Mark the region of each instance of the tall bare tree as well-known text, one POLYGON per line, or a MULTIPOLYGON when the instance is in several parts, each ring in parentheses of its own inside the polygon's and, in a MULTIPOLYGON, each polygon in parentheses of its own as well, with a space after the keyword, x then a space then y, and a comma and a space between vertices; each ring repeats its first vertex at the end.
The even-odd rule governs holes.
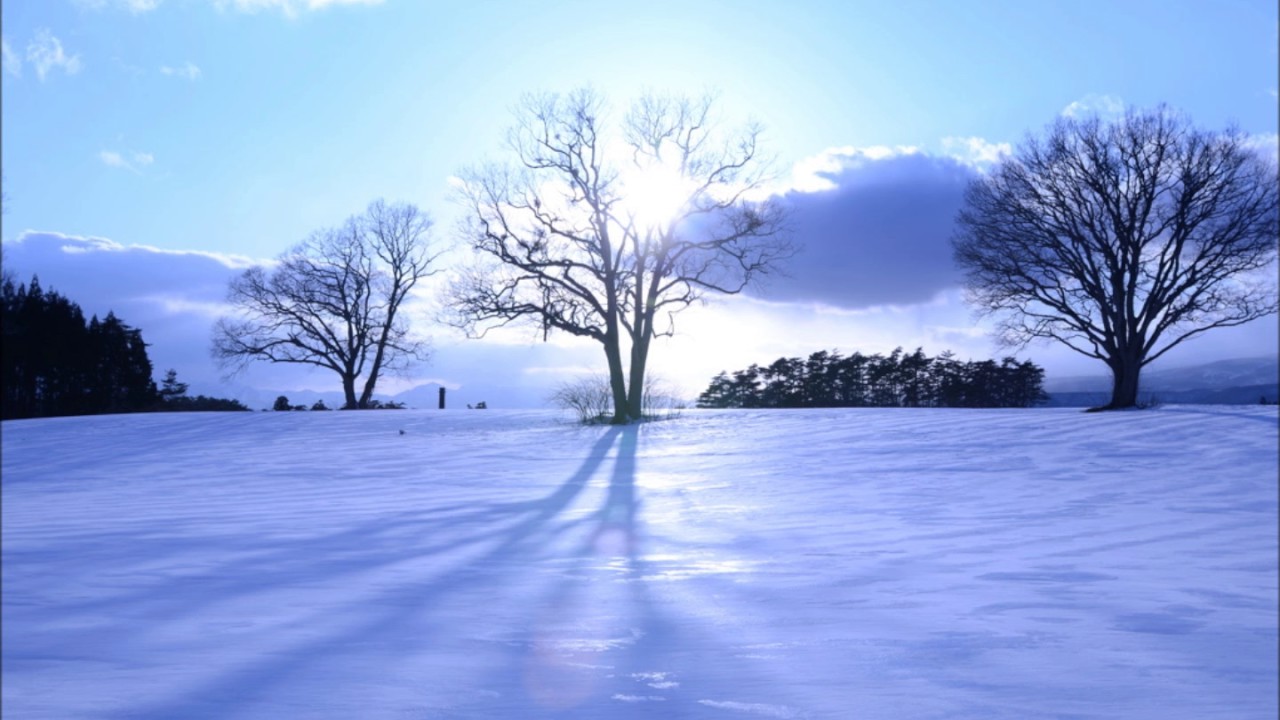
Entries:
POLYGON ((713 98, 696 99, 650 95, 635 102, 611 135, 603 98, 590 90, 525 96, 507 141, 515 162, 489 165, 463 173, 463 196, 469 211, 467 239, 481 261, 452 284, 454 323, 477 336, 496 326, 522 320, 535 322, 545 335, 553 330, 593 339, 603 346, 613 401, 613 423, 640 420, 651 339, 674 332, 673 314, 710 293, 739 293, 760 276, 775 271, 793 252, 778 203, 751 196, 762 187, 764 166, 758 154, 759 127, 752 125, 739 132, 723 133, 712 118, 713 98))
POLYGON ((1253 150, 1246 135, 1234 128, 1215 133, 1196 128, 1183 116, 1162 106, 1150 111, 1131 110, 1121 119, 1107 124, 1097 118, 1057 120, 1043 139, 1029 138, 989 176, 976 180, 968 190, 953 242, 957 262, 967 271, 969 297, 981 310, 997 315, 1002 339, 1012 346, 1045 337, 1107 364, 1114 377, 1109 409, 1136 405, 1141 369, 1181 343, 1214 328, 1236 326, 1278 312, 1274 274, 1279 228, 1277 163, 1253 150))
POLYGON ((378 380, 387 371, 405 368, 410 362, 426 359, 426 343, 412 337, 402 309, 417 282, 436 273, 430 219, 412 204, 387 204, 380 200, 371 204, 363 215, 352 217, 340 227, 319 231, 280 257, 274 268, 253 267, 231 281, 228 298, 238 313, 219 320, 214 329, 213 356, 226 368, 235 373, 253 360, 311 365, 333 370, 341 378, 346 408, 368 408, 378 380))

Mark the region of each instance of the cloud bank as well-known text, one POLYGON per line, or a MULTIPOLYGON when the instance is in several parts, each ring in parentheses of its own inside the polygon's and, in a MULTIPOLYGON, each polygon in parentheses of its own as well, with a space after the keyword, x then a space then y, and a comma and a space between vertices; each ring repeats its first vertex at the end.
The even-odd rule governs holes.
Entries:
MULTIPOLYGON (((650 367, 692 399, 717 372, 828 349, 869 353, 921 346, 931 356, 949 348, 964 360, 995 357, 1011 352, 996 347, 961 299, 961 275, 952 260, 950 237, 966 186, 1007 147, 973 138, 959 138, 948 149, 960 157, 932 155, 913 148, 835 148, 805 163, 782 200, 790 205, 796 238, 807 247, 790 265, 790 275, 745 296, 716 298, 707 306, 695 306, 676 316, 676 337, 657 340, 650 367)), ((37 273, 44 287, 62 292, 90 315, 112 312, 143 331, 158 377, 173 367, 194 393, 238 398, 253 407, 269 406, 278 390, 297 402, 313 402, 311 391, 332 392, 339 385, 331 372, 303 367, 257 363, 231 383, 225 382, 209 354, 212 325, 225 311, 226 286, 234 276, 257 261, 244 257, 126 245, 106 239, 29 231, 4 245, 5 268, 24 283, 37 273)), ((420 308, 413 317, 417 331, 436 337, 434 358, 407 379, 385 378, 378 385, 388 395, 428 381, 448 385, 451 408, 483 400, 495 408, 540 406, 558 383, 603 362, 598 344, 557 335, 550 344, 533 342, 534 333, 514 329, 482 341, 465 340, 434 324, 420 308)), ((1278 329, 1273 317, 1257 323, 1214 333, 1173 355, 1169 365, 1274 352, 1278 329)), ((1016 355, 1034 360, 1054 375, 1101 374, 1106 368, 1057 345, 1034 345, 1016 355)), ((140 154, 105 151, 99 159, 110 164, 142 162, 140 154)))
MULTIPOLYGON (((305 366, 255 363, 243 374, 226 381, 209 353, 214 322, 230 310, 225 301, 229 281, 249 267, 270 261, 209 252, 164 250, 140 245, 125 245, 105 238, 73 236, 59 233, 28 231, 3 244, 4 269, 16 282, 29 283, 34 274, 46 291, 56 291, 79 305, 87 317, 114 312, 122 321, 141 330, 158 380, 169 367, 177 370, 179 379, 190 384, 189 393, 236 398, 255 408, 270 405, 278 391, 311 403, 317 396, 301 390, 329 392, 341 389, 334 373, 305 366)), ((505 395, 527 406, 538 406, 547 397, 547 382, 523 372, 529 365, 553 365, 583 354, 582 347, 496 345, 468 341, 442 353, 407 382, 388 375, 378 382, 382 393, 393 393, 418 383, 441 382, 462 390, 456 397, 493 402, 505 395)), ((425 335, 437 330, 424 315, 414 321, 425 335)), ((594 360, 599 351, 589 347, 586 354, 594 360)))
POLYGON ((200 252, 169 251, 141 246, 126 246, 106 239, 69 236, 57 233, 28 231, 12 242, 4 242, 4 267, 19 282, 27 283, 36 274, 43 288, 61 293, 80 306, 87 317, 113 312, 125 322, 142 330, 144 338, 150 345, 149 353, 159 376, 169 366, 178 369, 180 378, 192 382, 192 391, 210 394, 219 383, 218 374, 209 357, 210 328, 221 311, 229 280, 254 262, 247 258, 200 252))
MULTIPOLYGON (((808 162, 813 178, 799 180, 801 189, 788 192, 782 200, 790 207, 794 237, 805 248, 790 264, 789 277, 778 278, 754 294, 772 300, 821 303, 845 309, 926 302, 944 290, 957 286, 962 278, 953 263, 950 242, 954 218, 960 208, 966 186, 978 174, 974 164, 951 157, 930 155, 911 148, 857 150, 852 148, 826 152, 820 160, 808 162)), ((962 144, 973 147, 976 158, 993 157, 999 147, 977 144, 968 139, 962 144)))

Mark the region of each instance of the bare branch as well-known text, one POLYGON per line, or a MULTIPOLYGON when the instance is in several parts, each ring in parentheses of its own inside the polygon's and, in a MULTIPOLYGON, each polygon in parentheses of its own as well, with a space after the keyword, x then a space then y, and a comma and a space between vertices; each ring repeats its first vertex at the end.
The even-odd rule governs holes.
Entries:
POLYGON ((469 212, 463 234, 481 262, 458 275, 450 285, 451 323, 478 337, 492 328, 520 321, 532 322, 545 336, 554 330, 597 340, 605 351, 617 422, 638 418, 649 345, 653 337, 671 332, 670 316, 710 292, 737 293, 762 276, 777 270, 794 252, 779 205, 745 200, 765 179, 758 156, 760 129, 752 125, 739 134, 721 132, 712 116, 713 97, 693 99, 652 94, 637 99, 623 119, 617 137, 607 136, 607 103, 590 89, 563 95, 527 95, 515 110, 516 121, 507 138, 514 162, 466 171, 460 198, 469 212), (670 174, 682 201, 662 222, 641 221, 636 212, 634 195, 623 179, 659 169, 670 174), (669 319, 663 328, 654 325, 659 311, 669 319))
POLYGON ((439 254, 430 243, 431 221, 414 206, 406 204, 387 204, 380 200, 371 204, 363 216, 352 217, 340 227, 317 232, 281 257, 274 269, 250 268, 230 283, 228 298, 239 314, 233 318, 223 318, 215 325, 212 353, 229 372, 242 371, 251 360, 311 365, 331 370, 341 376, 347 407, 367 407, 379 377, 385 372, 408 367, 411 362, 426 358, 426 343, 412 338, 401 311, 419 281, 436 273, 434 266, 439 254), (355 383, 363 375, 365 381, 358 396, 355 383))
POLYGON ((1001 316, 1001 337, 1014 346, 1039 338, 1057 341, 1085 355, 1106 361, 1117 378, 1111 406, 1133 405, 1140 369, 1181 343, 1214 328, 1244 324, 1280 310, 1274 281, 1247 282, 1256 272, 1275 267, 1280 227, 1276 164, 1251 150, 1244 135, 1235 129, 1212 133, 1196 129, 1182 116, 1163 107, 1149 112, 1130 111, 1122 120, 1106 125, 1096 118, 1058 120, 1043 139, 1029 138, 1007 162, 969 188, 953 242, 957 261, 967 272, 969 297, 981 310, 1001 316))

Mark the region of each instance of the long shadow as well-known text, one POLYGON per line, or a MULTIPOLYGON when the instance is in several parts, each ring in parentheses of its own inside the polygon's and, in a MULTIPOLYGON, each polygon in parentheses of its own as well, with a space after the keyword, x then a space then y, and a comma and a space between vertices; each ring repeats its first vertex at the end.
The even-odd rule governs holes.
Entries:
MULTIPOLYGON (((459 524, 519 518, 514 524, 478 532, 458 541, 383 557, 366 558, 360 569, 488 541, 497 541, 489 550, 424 582, 409 582, 356 606, 351 614, 358 620, 338 632, 326 634, 286 648, 275 648, 271 654, 220 675, 199 688, 150 706, 105 715, 120 718, 227 717, 251 705, 267 701, 273 689, 328 657, 357 645, 403 639, 408 627, 420 638, 430 635, 419 615, 449 595, 471 591, 489 584, 500 584, 501 576, 513 562, 534 560, 556 536, 580 522, 570 520, 557 529, 549 527, 571 504, 594 477, 618 437, 627 431, 611 427, 597 440, 578 469, 550 495, 532 502, 504 504, 454 519, 459 524)), ((634 492, 620 488, 617 503, 623 523, 634 523, 634 492)), ((345 547, 361 542, 361 533, 349 531, 325 538, 325 544, 338 543, 345 547)), ((301 544, 291 552, 305 563, 308 553, 324 552, 313 541, 301 544)), ((312 568, 309 577, 332 581, 331 567, 312 568)), ((634 457, 634 434, 629 444, 634 457)), ((228 568, 221 568, 218 575, 226 575, 228 568)), ((372 524, 363 530, 373 532, 372 524)))
POLYGON ((230 549, 246 555, 201 573, 186 574, 169 582, 173 583, 160 598, 151 585, 132 592, 91 598, 61 606, 65 612, 109 611, 123 605, 157 623, 187 615, 202 607, 322 577, 331 581, 401 562, 463 550, 499 539, 499 544, 479 561, 508 551, 545 526, 571 504, 595 474, 621 430, 611 427, 597 440, 576 472, 546 497, 529 500, 405 511, 323 536, 271 543, 265 551, 255 552, 262 542, 249 535, 220 536, 196 542, 157 535, 154 530, 112 533, 109 538, 100 533, 85 533, 78 543, 78 559, 92 558, 99 566, 135 556, 138 544, 153 546, 178 556, 194 551, 207 556, 227 555, 230 549))
POLYGON ((636 561, 640 539, 637 524, 638 506, 635 489, 637 434, 639 429, 635 426, 628 426, 620 430, 620 441, 605 502, 596 514, 598 522, 588 541, 581 550, 581 554, 611 550, 611 539, 620 542, 626 558, 634 565, 636 561))
MULTIPOLYGON (((183 593, 152 586, 131 600, 117 595, 100 612, 116 611, 150 619, 158 609, 181 621, 201 607, 297 584, 359 582, 358 572, 455 551, 475 552, 429 578, 411 578, 343 606, 322 610, 313 636, 278 644, 247 661, 228 659, 200 685, 138 708, 103 713, 111 718, 229 717, 289 707, 315 678, 359 661, 361 648, 375 648, 373 658, 415 657, 433 667, 448 667, 454 660, 447 647, 486 648, 500 652, 491 678, 477 677, 469 689, 497 687, 513 691, 501 699, 473 699, 454 709, 465 716, 646 717, 663 708, 671 718, 698 713, 698 706, 686 705, 681 713, 676 695, 664 706, 618 701, 619 693, 648 692, 638 678, 665 669, 685 681, 684 701, 689 702, 707 673, 695 664, 706 655, 685 653, 681 646, 707 647, 708 641, 687 619, 676 619, 654 601, 648 580, 653 574, 643 549, 653 538, 644 525, 636 486, 639 427, 607 428, 593 443, 578 468, 549 494, 533 500, 491 503, 480 507, 453 505, 405 512, 319 538, 299 541, 283 549, 273 542, 267 552, 217 567, 183 593), (453 614, 435 609, 475 599, 510 597, 511 574, 525 579, 551 579, 541 614, 531 612, 529 632, 486 642, 484 628, 448 626, 450 618, 484 623, 484 612, 453 614), (586 515, 564 515, 599 474, 617 445, 603 503, 586 515), (576 656, 568 639, 621 643, 607 654, 616 667, 611 676, 581 666, 602 658, 598 651, 576 656), (534 577, 516 568, 538 565, 534 577), (146 596, 164 593, 150 608, 146 596), (411 540, 415 533, 432 537, 426 542, 411 540), (442 647, 441 638, 462 642, 442 647)), ((135 621, 93 633, 93 645, 129 642, 135 621)), ((495 607, 511 612, 512 604, 499 601, 495 607)))
POLYGON ((588 530, 566 559, 570 561, 558 581, 542 599, 523 640, 522 650, 503 668, 496 668, 486 685, 517 687, 524 692, 518 703, 522 717, 592 718, 606 711, 609 717, 625 717, 627 708, 610 699, 612 694, 602 688, 601 655, 608 651, 631 647, 659 629, 652 604, 642 595, 637 603, 637 591, 642 589, 642 551, 646 538, 638 519, 640 506, 635 489, 637 426, 621 428, 620 439, 604 503, 585 518, 588 530))
MULTIPOLYGON (((608 718, 619 719, 703 717, 713 713, 698 701, 723 695, 723 673, 742 679, 747 694, 769 686, 773 679, 761 675, 742 660, 716 652, 714 668, 705 666, 708 646, 720 646, 723 641, 709 639, 696 620, 671 614, 674 609, 656 601, 651 588, 659 569, 646 556, 646 546, 658 541, 665 549, 673 545, 671 539, 655 537, 643 521, 644 502, 637 494, 637 440, 642 427, 623 428, 604 503, 589 516, 590 528, 573 554, 570 566, 542 601, 526 634, 522 650, 505 668, 496 669, 485 687, 516 687, 523 692, 517 705, 504 707, 507 716, 583 719, 608 718)), ((476 717, 503 716, 491 707, 464 708, 476 717)), ((718 587, 726 595, 740 591, 735 587, 718 587)))

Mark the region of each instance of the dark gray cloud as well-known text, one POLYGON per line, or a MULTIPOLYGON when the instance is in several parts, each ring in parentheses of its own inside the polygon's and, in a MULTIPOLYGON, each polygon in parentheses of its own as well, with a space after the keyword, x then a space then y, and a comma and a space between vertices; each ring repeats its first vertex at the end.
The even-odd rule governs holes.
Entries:
POLYGON ((783 198, 791 209, 795 238, 805 249, 789 265, 789 277, 775 279, 755 294, 766 299, 789 301, 814 301, 849 309, 888 304, 904 305, 928 301, 945 288, 958 286, 962 276, 953 264, 950 242, 955 214, 960 209, 966 184, 977 175, 971 167, 955 159, 914 152, 890 154, 876 159, 860 152, 833 158, 841 167, 817 174, 832 185, 830 189, 806 192, 792 191, 783 198))

